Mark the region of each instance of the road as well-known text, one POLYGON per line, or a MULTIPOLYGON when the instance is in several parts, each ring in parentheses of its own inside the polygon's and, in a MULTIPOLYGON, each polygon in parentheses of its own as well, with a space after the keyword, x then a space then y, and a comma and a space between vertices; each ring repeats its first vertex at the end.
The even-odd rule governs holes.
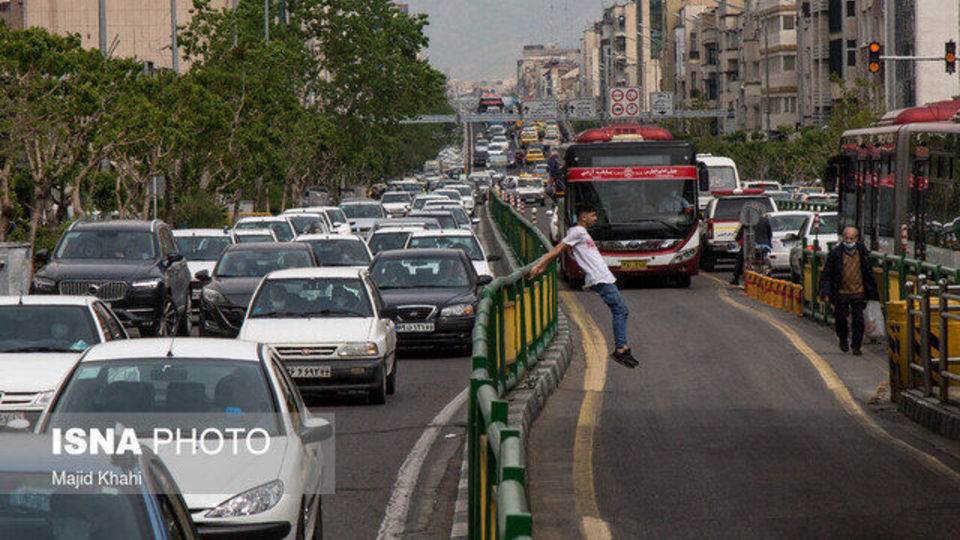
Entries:
POLYGON ((612 339, 609 310, 595 294, 582 291, 563 291, 575 336, 574 362, 559 392, 553 396, 531 431, 529 458, 535 532, 544 538, 575 537, 578 530, 588 538, 955 538, 960 525, 957 498, 960 493, 960 448, 903 420, 877 387, 887 378, 883 346, 868 345, 862 358, 841 354, 828 328, 759 306, 725 283, 728 272, 713 277, 698 275, 690 289, 679 290, 655 283, 627 284, 623 292, 631 313, 627 330, 642 367, 630 371, 606 359, 612 339))

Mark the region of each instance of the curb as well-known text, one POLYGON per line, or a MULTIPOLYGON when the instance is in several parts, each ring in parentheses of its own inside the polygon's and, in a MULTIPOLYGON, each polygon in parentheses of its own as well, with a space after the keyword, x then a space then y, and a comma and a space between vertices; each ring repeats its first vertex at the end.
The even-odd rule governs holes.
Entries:
MULTIPOLYGON (((536 365, 518 386, 504 397, 509 403, 508 420, 510 427, 515 426, 519 429, 521 439, 526 447, 528 431, 545 406, 548 398, 559 386, 572 360, 573 345, 568 320, 561 308, 558 315, 557 332, 550 345, 540 356, 536 365)), ((468 503, 469 497, 468 478, 467 448, 465 443, 463 451, 458 490, 450 536, 451 540, 462 540, 468 538, 468 503)), ((484 218, 493 234, 494 240, 505 256, 512 271, 521 268, 513 253, 490 218, 489 206, 484 206, 484 218)))
POLYGON ((960 440, 960 410, 955 406, 943 405, 937 397, 925 397, 920 390, 912 389, 902 391, 897 402, 899 411, 908 418, 927 429, 949 439, 960 440))

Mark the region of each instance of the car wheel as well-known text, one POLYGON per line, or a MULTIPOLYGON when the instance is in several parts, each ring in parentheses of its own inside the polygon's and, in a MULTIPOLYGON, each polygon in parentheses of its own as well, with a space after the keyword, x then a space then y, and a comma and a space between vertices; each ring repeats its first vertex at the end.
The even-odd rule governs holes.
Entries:
POLYGON ((192 330, 191 312, 192 310, 192 299, 188 293, 186 300, 183 314, 180 315, 179 322, 177 329, 176 335, 190 337, 192 330))
POLYGON ((371 390, 369 394, 369 399, 372 404, 382 405, 386 403, 387 387, 387 379, 385 366, 380 366, 379 381, 378 387, 374 390, 371 390))
POLYGON ((396 391, 397 382, 398 362, 395 357, 393 365, 393 368, 391 372, 387 377, 386 386, 386 393, 389 395, 394 395, 396 391))
POLYGON ((140 329, 141 335, 148 337, 169 337, 173 335, 179 323, 177 309, 171 298, 166 297, 162 305, 159 319, 155 324, 149 327, 144 327, 140 329))
POLYGON ((676 288, 690 288, 692 280, 691 276, 687 275, 685 276, 678 276, 676 279, 676 288))

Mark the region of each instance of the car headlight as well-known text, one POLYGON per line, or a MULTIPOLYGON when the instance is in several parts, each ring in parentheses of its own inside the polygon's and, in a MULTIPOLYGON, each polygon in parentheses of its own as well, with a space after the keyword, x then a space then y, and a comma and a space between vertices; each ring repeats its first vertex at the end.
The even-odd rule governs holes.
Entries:
POLYGON ((33 285, 35 289, 42 290, 53 290, 56 286, 56 281, 51 279, 40 277, 33 277, 33 285))
POLYGON ((50 404, 55 394, 55 390, 48 390, 50 391, 41 392, 36 396, 31 404, 45 407, 50 404))
POLYGON ((339 353, 340 356, 378 356, 378 348, 376 344, 372 342, 366 342, 364 343, 348 343, 341 346, 339 353))
POLYGON ((151 289, 155 288, 160 285, 162 279, 154 278, 150 279, 135 281, 131 283, 131 286, 136 289, 151 289))
POLYGON ((443 308, 440 313, 440 317, 459 317, 470 316, 474 314, 474 307, 470 304, 458 304, 443 308))
POLYGON ((674 264, 682 263, 690 260, 695 257, 697 251, 697 247, 682 250, 674 255, 672 262, 674 264))
POLYGON ((228 303, 224 295, 217 291, 213 289, 205 288, 202 294, 203 300, 207 302, 215 305, 220 304, 224 304, 228 303))
POLYGON ((234 496, 206 513, 204 517, 213 518, 225 518, 247 516, 264 512, 274 507, 281 499, 284 489, 282 480, 275 480, 234 496))

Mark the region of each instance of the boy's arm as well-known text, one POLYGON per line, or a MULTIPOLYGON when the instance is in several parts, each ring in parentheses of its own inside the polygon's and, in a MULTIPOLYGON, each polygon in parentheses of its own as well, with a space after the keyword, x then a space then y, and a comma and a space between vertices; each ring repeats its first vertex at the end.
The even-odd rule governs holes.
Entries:
POLYGON ((560 242, 546 254, 538 260, 528 272, 526 278, 532 279, 544 272, 547 266, 554 260, 559 257, 561 253, 570 247, 568 245, 562 242, 560 242))

